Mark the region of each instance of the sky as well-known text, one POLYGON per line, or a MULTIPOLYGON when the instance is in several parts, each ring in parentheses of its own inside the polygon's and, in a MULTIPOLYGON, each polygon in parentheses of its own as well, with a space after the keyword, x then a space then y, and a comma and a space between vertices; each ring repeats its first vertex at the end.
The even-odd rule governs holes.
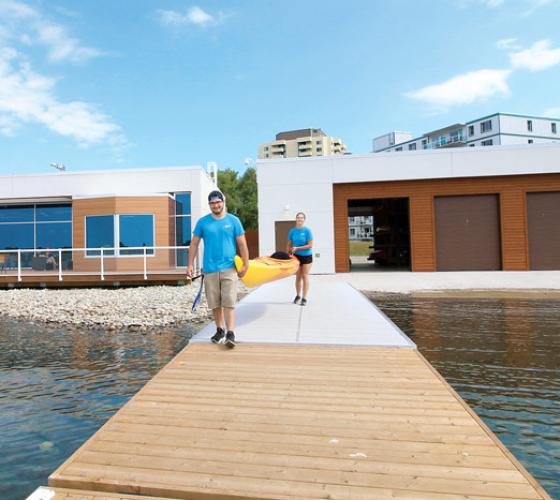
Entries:
POLYGON ((219 169, 245 170, 248 158, 256 159, 258 144, 273 140, 279 131, 315 127, 343 140, 353 154, 370 153, 372 138, 394 130, 411 132, 415 136, 454 123, 467 121, 498 112, 560 117, 560 0, 305 0, 230 0, 226 1, 144 0, 0 0, 0 174, 54 172, 51 164, 63 164, 71 171, 219 164, 219 169))

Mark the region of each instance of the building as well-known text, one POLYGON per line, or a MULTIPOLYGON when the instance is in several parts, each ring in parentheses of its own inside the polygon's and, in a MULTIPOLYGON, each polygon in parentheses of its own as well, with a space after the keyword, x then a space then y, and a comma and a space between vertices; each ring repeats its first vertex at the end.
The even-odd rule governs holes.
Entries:
POLYGON ((376 265, 405 267, 413 271, 482 270, 506 270, 511 271, 560 269, 560 144, 525 145, 479 148, 455 148, 408 152, 400 155, 386 154, 335 156, 320 158, 261 160, 257 163, 260 255, 269 255, 277 249, 284 249, 287 232, 294 224, 295 212, 304 211, 314 235, 314 256, 313 273, 349 272, 349 217, 373 215, 372 262, 376 265))
POLYGON ((48 258, 52 261, 51 267, 75 274, 97 273, 101 268, 105 274, 127 273, 144 268, 148 272, 167 273, 186 265, 187 250, 166 247, 184 247, 190 245, 191 229, 200 216, 208 212, 206 195, 215 187, 214 178, 200 167, 154 168, 153 169, 85 172, 64 172, 41 174, 0 176, 0 263, 3 270, 48 270, 48 258))
POLYGON ((346 147, 340 139, 328 136, 320 129, 309 128, 307 129, 296 130, 277 133, 275 141, 259 145, 258 156, 259 159, 278 158, 287 158, 319 156, 341 155, 346 153, 346 147))
POLYGON ((353 241, 362 241, 371 239, 373 234, 373 216, 349 216, 349 226, 348 231, 349 239, 353 241))
POLYGON ((373 153, 392 152, 440 148, 525 144, 556 142, 560 143, 560 118, 552 118, 502 113, 497 113, 464 123, 457 123, 426 133, 414 139, 409 132, 391 132, 373 139, 373 153))

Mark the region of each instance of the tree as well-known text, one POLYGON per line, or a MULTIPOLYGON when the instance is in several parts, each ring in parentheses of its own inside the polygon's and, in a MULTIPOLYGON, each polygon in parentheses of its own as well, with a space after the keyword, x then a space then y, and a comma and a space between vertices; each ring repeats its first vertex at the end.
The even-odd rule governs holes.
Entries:
POLYGON ((239 190, 242 204, 239 210, 239 215, 246 228, 252 230, 256 230, 258 226, 258 208, 257 185, 256 172, 255 168, 248 168, 239 181, 239 190))
POLYGON ((257 189, 256 172, 254 168, 248 168, 239 179, 238 172, 231 169, 221 170, 218 173, 218 187, 225 194, 228 212, 238 216, 246 229, 257 229, 258 223, 257 189))

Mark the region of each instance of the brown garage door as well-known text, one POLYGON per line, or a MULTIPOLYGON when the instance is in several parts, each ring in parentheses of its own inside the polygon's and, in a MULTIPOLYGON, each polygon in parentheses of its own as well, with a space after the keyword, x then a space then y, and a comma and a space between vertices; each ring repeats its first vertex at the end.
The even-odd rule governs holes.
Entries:
POLYGON ((448 196, 435 198, 436 248, 436 266, 438 271, 485 270, 501 270, 501 262, 499 212, 498 195, 473 195, 471 196, 448 196))
POLYGON ((546 192, 544 193, 527 193, 527 200, 528 230, 530 270, 556 270, 560 269, 560 192, 546 192))

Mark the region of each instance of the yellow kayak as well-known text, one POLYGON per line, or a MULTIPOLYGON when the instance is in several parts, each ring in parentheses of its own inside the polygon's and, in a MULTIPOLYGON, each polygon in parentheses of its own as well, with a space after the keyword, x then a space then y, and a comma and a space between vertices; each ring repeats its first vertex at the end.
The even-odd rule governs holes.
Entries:
MULTIPOLYGON (((259 258, 249 260, 249 265, 247 273, 241 280, 247 287, 251 288, 276 280, 290 276, 297 272, 299 265, 299 261, 293 257, 288 260, 282 260, 269 257, 257 257, 259 258)), ((234 259, 236 268, 239 272, 243 264, 242 259, 236 255, 234 259)))

